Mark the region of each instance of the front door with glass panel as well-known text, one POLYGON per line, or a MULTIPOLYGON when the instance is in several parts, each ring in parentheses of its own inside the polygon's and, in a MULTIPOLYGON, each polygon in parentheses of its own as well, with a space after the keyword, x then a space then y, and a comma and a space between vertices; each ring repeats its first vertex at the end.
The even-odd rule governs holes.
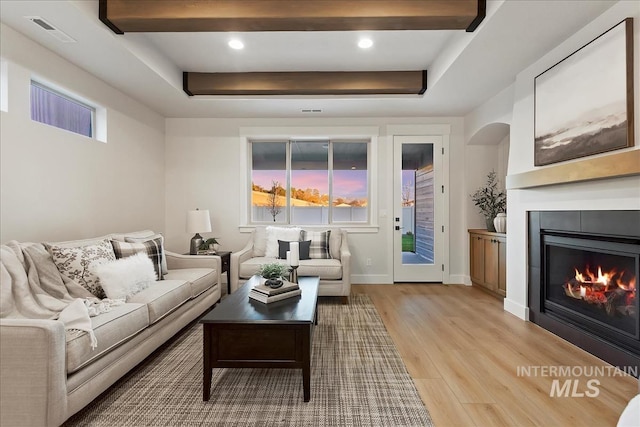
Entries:
POLYGON ((443 199, 442 192, 442 138, 438 136, 394 136, 394 215, 393 219, 394 263, 394 282, 443 282, 442 252, 443 199))

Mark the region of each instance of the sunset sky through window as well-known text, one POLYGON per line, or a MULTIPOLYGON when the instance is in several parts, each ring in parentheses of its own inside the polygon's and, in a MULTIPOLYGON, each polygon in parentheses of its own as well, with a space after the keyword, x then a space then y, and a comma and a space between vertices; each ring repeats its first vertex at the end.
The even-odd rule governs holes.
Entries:
MULTIPOLYGON (((355 199, 367 198, 367 171, 363 170, 336 170, 334 173, 334 190, 336 197, 355 199)), ((292 173, 292 183, 293 187, 301 189, 317 189, 322 194, 328 194, 328 172, 325 170, 294 170, 292 173)), ((271 188, 272 181, 277 180, 284 187, 286 182, 285 175, 285 171, 279 170, 254 170, 252 177, 253 183, 266 189, 271 188)))

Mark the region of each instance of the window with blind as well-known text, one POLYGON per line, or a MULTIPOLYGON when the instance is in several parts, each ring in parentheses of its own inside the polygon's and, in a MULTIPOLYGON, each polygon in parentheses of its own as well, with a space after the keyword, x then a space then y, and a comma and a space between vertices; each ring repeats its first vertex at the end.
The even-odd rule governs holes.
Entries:
POLYGON ((38 82, 31 80, 31 116, 32 120, 92 138, 94 137, 95 131, 95 108, 84 103, 62 94, 38 82))

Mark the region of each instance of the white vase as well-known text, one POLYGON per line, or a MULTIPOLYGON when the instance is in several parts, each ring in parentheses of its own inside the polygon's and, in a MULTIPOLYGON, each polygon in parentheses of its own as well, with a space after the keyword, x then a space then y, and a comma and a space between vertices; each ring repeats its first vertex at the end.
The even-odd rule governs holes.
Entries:
POLYGON ((497 233, 506 233, 506 226, 507 222, 506 213, 499 213, 494 219, 494 225, 497 233))

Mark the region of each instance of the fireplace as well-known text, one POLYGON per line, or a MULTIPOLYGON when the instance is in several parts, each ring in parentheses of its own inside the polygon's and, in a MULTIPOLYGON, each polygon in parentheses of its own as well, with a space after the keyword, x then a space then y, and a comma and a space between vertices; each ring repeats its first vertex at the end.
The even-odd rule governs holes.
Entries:
POLYGON ((610 363, 619 366, 640 366, 640 300, 637 295, 638 280, 640 276, 640 211, 547 211, 529 213, 529 298, 530 320, 610 363))

